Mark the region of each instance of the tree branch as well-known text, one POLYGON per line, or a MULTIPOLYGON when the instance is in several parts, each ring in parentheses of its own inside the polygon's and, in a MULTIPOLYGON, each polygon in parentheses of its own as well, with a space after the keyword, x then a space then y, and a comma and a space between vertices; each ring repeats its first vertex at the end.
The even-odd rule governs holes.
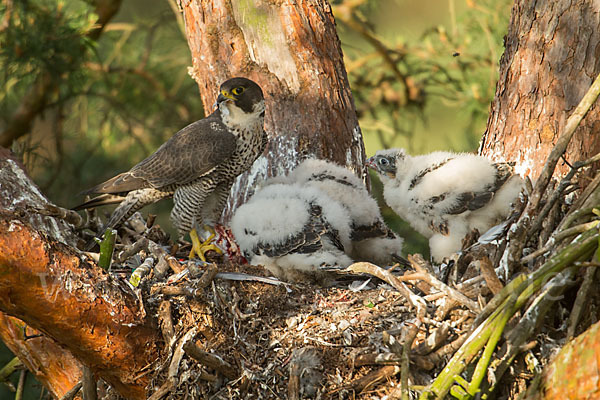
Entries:
POLYGON ((145 398, 145 388, 149 378, 134 380, 135 376, 158 356, 157 344, 161 339, 157 331, 151 328, 144 319, 145 311, 141 309, 136 296, 130 289, 75 253, 71 248, 47 239, 27 224, 9 214, 1 213, 0 219, 0 310, 21 320, 50 336, 101 377, 112 385, 125 397, 135 399, 145 398))

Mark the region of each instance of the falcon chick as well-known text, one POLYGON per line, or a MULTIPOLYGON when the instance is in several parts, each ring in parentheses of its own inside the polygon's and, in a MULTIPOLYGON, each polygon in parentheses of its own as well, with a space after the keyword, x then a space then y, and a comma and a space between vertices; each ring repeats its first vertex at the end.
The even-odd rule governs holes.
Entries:
POLYGON ((346 253, 351 251, 350 228, 350 219, 346 210, 322 192, 312 187, 298 184, 273 183, 259 190, 248 202, 237 209, 231 221, 231 229, 239 246, 251 264, 262 265, 274 275, 281 279, 294 281, 307 280, 318 281, 326 276, 318 270, 322 266, 336 266, 345 267, 353 263, 346 253))
POLYGON ((352 250, 348 255, 356 261, 367 261, 379 265, 388 265, 398 262, 406 263, 407 261, 400 256, 403 240, 387 227, 382 218, 378 204, 368 191, 362 180, 354 174, 351 170, 330 162, 318 159, 307 159, 298 165, 287 177, 288 181, 313 187, 322 191, 345 208, 349 214, 351 225, 352 250))
POLYGON ((217 109, 207 117, 191 124, 176 133, 154 153, 126 172, 120 174, 84 192, 101 194, 73 209, 78 210, 102 205, 119 203, 103 229, 116 228, 142 207, 165 198, 173 197, 175 202, 170 216, 181 237, 190 231, 193 247, 190 257, 195 253, 204 261, 204 252, 215 248, 209 244, 212 237, 201 244, 196 230, 215 224, 220 217, 232 185, 236 177, 250 168, 253 163, 263 152, 267 142, 267 136, 263 128, 265 105, 262 90, 254 81, 240 77, 227 80, 220 86, 217 102, 217 109))
POLYGON ((512 168, 508 163, 494 163, 484 157, 465 153, 436 152, 424 155, 412 156, 405 153, 404 149, 379 150, 366 164, 376 170, 384 185, 384 198, 387 204, 416 230, 429 239, 430 251, 434 260, 439 261, 462 249, 462 239, 475 228, 482 233, 509 216, 512 202, 518 197, 523 187, 523 179, 518 175, 514 175, 512 168))

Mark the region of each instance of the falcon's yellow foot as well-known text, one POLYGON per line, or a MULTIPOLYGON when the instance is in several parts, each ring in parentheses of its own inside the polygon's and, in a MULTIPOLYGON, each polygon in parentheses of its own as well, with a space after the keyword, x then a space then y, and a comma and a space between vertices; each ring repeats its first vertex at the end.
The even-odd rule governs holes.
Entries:
POLYGON ((192 243, 192 248, 189 254, 189 259, 193 258, 196 254, 202 261, 206 262, 205 253, 211 250, 215 251, 219 254, 223 254, 222 250, 213 243, 210 242, 215 238, 215 233, 213 229, 207 226, 204 227, 210 232, 209 237, 203 242, 201 242, 195 228, 190 231, 190 236, 192 243))

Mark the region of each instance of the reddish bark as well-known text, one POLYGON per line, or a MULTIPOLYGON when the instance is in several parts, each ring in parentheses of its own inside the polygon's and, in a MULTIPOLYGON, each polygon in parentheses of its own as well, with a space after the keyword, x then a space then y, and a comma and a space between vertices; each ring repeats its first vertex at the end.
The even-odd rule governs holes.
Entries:
POLYGON ((144 310, 140 309, 136 295, 125 285, 120 283, 89 262, 83 261, 75 251, 65 245, 49 240, 26 224, 7 214, 0 214, 0 311, 25 321, 29 325, 41 331, 69 350, 75 357, 112 385, 126 398, 144 399, 148 377, 136 378, 142 370, 158 356, 157 342, 161 341, 157 331, 146 323, 144 310))
POLYGON ((544 392, 542 398, 548 400, 561 399, 597 399, 600 393, 600 323, 596 323, 585 332, 564 346, 551 364, 544 372, 544 392))
MULTIPOLYGON (((536 2, 517 0, 514 5, 508 32, 505 39, 506 49, 500 62, 500 74, 486 131, 481 142, 480 152, 497 159, 516 160, 520 171, 533 178, 537 178, 550 151, 563 130, 566 121, 600 71, 600 25, 598 3, 584 0, 560 0, 548 2, 536 2)), ((577 130, 566 152, 566 159, 570 162, 588 158, 600 151, 600 141, 597 134, 600 129, 600 107, 594 105, 577 130)), ((557 169, 562 176, 570 167, 560 162, 557 169)))
POLYGON ((310 156, 329 159, 362 172, 364 157, 364 147, 333 18, 329 4, 325 1, 258 0, 247 2, 224 0, 192 0, 182 2, 187 35, 193 61, 193 77, 199 84, 206 110, 211 110, 220 83, 233 76, 246 76, 259 83, 265 93, 267 107, 265 123, 271 140, 266 155, 266 162, 258 163, 254 171, 242 178, 230 203, 234 207, 245 199, 247 187, 261 177, 280 174, 294 167, 300 160, 310 156))
POLYGON ((23 363, 26 367, 50 392, 55 398, 60 398, 68 392, 82 377, 82 367, 78 360, 67 350, 40 332, 30 327, 25 328, 26 324, 22 321, 4 314, 0 313, 0 338, 6 345, 23 363), (28 337, 42 335, 38 337, 26 339, 24 335, 25 331, 28 337))

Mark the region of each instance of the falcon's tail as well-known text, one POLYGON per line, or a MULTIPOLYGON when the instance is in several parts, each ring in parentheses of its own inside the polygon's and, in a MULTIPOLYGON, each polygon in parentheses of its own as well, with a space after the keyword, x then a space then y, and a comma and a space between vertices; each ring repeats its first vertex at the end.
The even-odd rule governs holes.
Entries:
POLYGON ((114 204, 122 202, 126 198, 123 196, 108 194, 104 194, 95 197, 81 204, 74 207, 73 208, 74 211, 78 211, 80 210, 98 207, 98 206, 114 204))
MULTIPOLYGON (((117 228, 137 211, 145 206, 156 202, 171 195, 169 192, 164 192, 154 189, 140 189, 129 193, 126 197, 121 197, 121 201, 118 207, 114 210, 106 224, 103 227, 96 236, 97 238, 101 238, 106 229, 113 229, 117 228)), ((86 245, 85 250, 90 251, 97 243, 93 240, 86 245)), ((111 204, 109 201, 102 204, 111 204)), ((111 195, 114 197, 120 197, 118 196, 111 195)), ((97 197, 103 197, 103 195, 97 197)))

